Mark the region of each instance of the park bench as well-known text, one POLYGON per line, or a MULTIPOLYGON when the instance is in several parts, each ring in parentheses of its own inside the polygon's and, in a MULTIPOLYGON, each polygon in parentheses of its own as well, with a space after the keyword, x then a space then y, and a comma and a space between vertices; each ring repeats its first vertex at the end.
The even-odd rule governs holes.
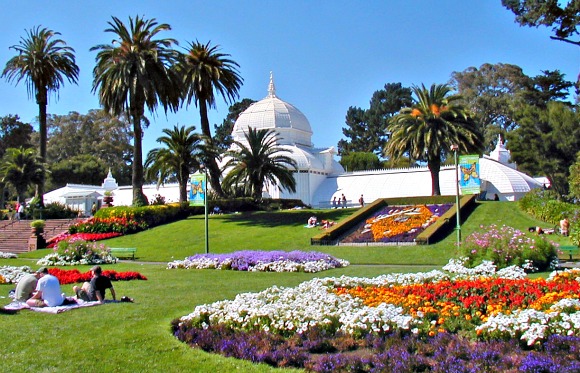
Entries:
POLYGON ((137 249, 135 248, 110 248, 110 253, 115 256, 118 257, 131 257, 133 261, 134 259, 135 261, 135 254, 137 249))
POLYGON ((573 259, 573 255, 578 255, 580 252, 580 250, 578 246, 560 246, 560 250, 565 253, 569 255, 569 259, 571 260, 573 259))

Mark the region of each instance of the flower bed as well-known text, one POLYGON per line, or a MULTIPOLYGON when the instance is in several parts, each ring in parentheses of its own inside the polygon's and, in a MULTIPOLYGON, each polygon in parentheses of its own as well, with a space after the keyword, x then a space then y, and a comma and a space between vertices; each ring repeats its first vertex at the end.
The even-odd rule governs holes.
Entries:
MULTIPOLYGON (((75 283, 80 283, 90 281, 92 275, 91 271, 82 273, 76 269, 66 270, 55 268, 51 268, 48 272, 58 278, 61 285, 75 283)), ((16 284, 23 276, 35 272, 28 266, 15 267, 13 266, 2 266, 0 269, 0 283, 12 283, 16 284)), ((103 270, 103 275, 107 276, 113 281, 146 280, 148 279, 139 273, 130 271, 124 272, 117 272, 113 270, 103 270)))
POLYGON ((79 233, 71 234, 67 232, 58 235, 54 237, 47 241, 47 248, 54 248, 59 242, 67 240, 70 241, 78 240, 93 241, 97 241, 111 238, 120 236, 123 234, 118 232, 98 233, 79 233))
POLYGON ((37 265, 52 266, 87 265, 88 264, 109 264, 117 262, 117 258, 111 255, 110 250, 107 246, 94 242, 90 242, 80 239, 62 240, 53 248, 54 252, 37 261, 37 265))
POLYGON ((462 268, 458 261, 446 266, 447 272, 433 271, 426 273, 385 275, 370 279, 348 277, 316 279, 305 282, 294 288, 271 287, 261 292, 240 294, 233 300, 198 306, 192 313, 173 322, 173 332, 179 339, 203 348, 210 338, 217 340, 208 351, 219 351, 229 356, 238 356, 233 352, 239 349, 241 357, 278 366, 293 366, 326 372, 318 354, 321 348, 330 361, 339 360, 349 351, 349 361, 355 365, 376 367, 384 363, 394 346, 411 343, 413 354, 422 355, 428 367, 434 364, 433 355, 420 349, 430 350, 443 338, 453 345, 444 351, 461 366, 473 366, 473 362, 485 363, 484 357, 469 357, 491 348, 497 355, 497 360, 487 361, 498 367, 531 366, 540 361, 558 363, 562 372, 580 359, 580 349, 570 350, 570 344, 580 348, 580 300, 580 269, 553 273, 548 279, 528 279, 522 269, 513 267, 496 272, 492 264, 486 263, 475 269, 462 268), (546 344, 554 335, 572 338, 559 340, 564 355, 574 355, 554 361, 553 351, 546 351, 546 344), (293 364, 283 359, 289 356, 276 346, 300 346, 293 364), (515 351, 513 356, 503 354, 503 348, 515 351), (305 336, 316 333, 315 342, 305 336))
POLYGON ((529 272, 541 271, 555 268, 558 264, 558 245, 545 237, 523 232, 515 228, 504 225, 500 227, 494 224, 487 226, 480 226, 478 230, 467 236, 460 248, 460 253, 465 259, 468 266, 476 265, 485 260, 491 261, 499 268, 515 265, 522 266, 529 272))
POLYGON ((167 269, 185 268, 188 269, 226 269, 242 271, 294 272, 318 272, 334 268, 340 268, 348 266, 349 262, 341 259, 337 259, 327 254, 316 252, 311 252, 293 251, 289 252, 279 251, 239 251, 234 253, 224 254, 199 254, 189 257, 182 261, 175 261, 168 263, 167 269))
POLYGON ((344 243, 385 242, 413 242, 418 235, 426 228, 434 222, 452 206, 452 204, 435 204, 433 205, 391 206, 387 206, 377 212, 370 218, 358 225, 354 232, 350 234, 341 241, 344 243))
POLYGON ((0 259, 9 259, 18 258, 17 254, 5 252, 0 252, 0 259))

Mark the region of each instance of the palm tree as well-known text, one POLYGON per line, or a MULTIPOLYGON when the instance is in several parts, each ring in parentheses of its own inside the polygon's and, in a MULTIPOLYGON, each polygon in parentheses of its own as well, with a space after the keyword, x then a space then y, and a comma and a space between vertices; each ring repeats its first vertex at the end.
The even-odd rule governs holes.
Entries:
POLYGON ((296 192, 296 182, 291 171, 296 169, 296 162, 284 153, 290 152, 276 145, 276 133, 270 129, 256 130, 250 127, 248 133, 244 133, 247 144, 237 141, 233 142, 240 149, 226 153, 231 157, 225 165, 224 169, 232 168, 222 182, 228 188, 241 186, 245 194, 251 196, 255 201, 260 201, 265 183, 280 184, 283 188, 296 192))
MULTIPOLYGON (((71 83, 78 83, 79 69, 75 61, 74 49, 68 46, 63 40, 56 38, 60 33, 38 26, 29 30, 26 38, 21 38, 20 44, 10 47, 19 53, 7 62, 2 74, 8 81, 15 81, 17 85, 23 78, 25 80, 29 97, 33 94, 39 107, 39 113, 40 157, 43 163, 46 162, 47 134, 47 109, 49 92, 57 92, 67 79, 71 83)), ((36 193, 40 203, 43 207, 44 181, 37 185, 36 193)))
MULTIPOLYGON (((189 106, 192 100, 199 109, 202 134, 207 137, 210 144, 214 143, 211 133, 208 115, 208 109, 216 106, 215 92, 219 93, 230 105, 237 98, 243 80, 240 76, 238 71, 239 65, 234 61, 228 58, 230 54, 219 53, 219 46, 212 46, 209 41, 206 45, 197 41, 190 43, 186 54, 182 54, 176 68, 181 77, 184 91, 184 98, 189 106)), ((210 176, 210 181, 212 188, 216 194, 223 197, 223 192, 219 181, 220 177, 219 167, 214 157, 206 160, 210 176)))
POLYGON ((408 154, 412 158, 417 160, 426 161, 431 174, 432 184, 432 195, 440 195, 439 172, 442 161, 448 154, 452 145, 457 144, 460 152, 480 152, 483 147, 482 138, 465 106, 460 103, 461 96, 457 95, 447 96, 451 90, 449 86, 433 84, 429 90, 424 85, 412 87, 416 97, 415 104, 411 107, 402 109, 392 120, 388 128, 391 135, 386 147, 385 154, 396 159, 408 154))
POLYGON ((2 183, 10 184, 15 188, 18 197, 18 201, 24 201, 26 191, 30 185, 34 184, 38 185, 43 183, 45 178, 45 168, 41 158, 36 154, 36 150, 32 148, 27 148, 22 147, 18 148, 8 148, 0 162, 0 179, 2 183))
POLYGON ((98 92, 101 105, 113 115, 119 115, 126 111, 131 117, 134 135, 132 175, 133 205, 138 206, 147 204, 147 200, 143 192, 142 120, 144 120, 144 110, 146 105, 150 112, 155 112, 157 105, 161 104, 165 110, 177 110, 179 103, 180 85, 176 73, 169 68, 176 62, 177 52, 170 47, 177 42, 173 39, 155 39, 158 33, 171 29, 168 24, 158 24, 155 19, 146 20, 138 16, 134 19, 129 16, 129 27, 125 26, 118 18, 112 17, 113 21, 107 23, 111 26, 104 31, 115 34, 116 39, 109 45, 97 45, 90 50, 97 50, 96 65, 93 71, 93 92, 98 92))
POLYGON ((194 133, 195 127, 193 126, 187 128, 174 126, 172 130, 164 128, 163 132, 166 136, 159 137, 156 141, 166 146, 163 148, 156 148, 151 150, 148 154, 145 163, 147 177, 156 177, 159 185, 174 176, 177 180, 179 185, 179 203, 187 202, 187 186, 190 173, 200 168, 202 157, 206 155, 207 151, 201 136, 194 133))

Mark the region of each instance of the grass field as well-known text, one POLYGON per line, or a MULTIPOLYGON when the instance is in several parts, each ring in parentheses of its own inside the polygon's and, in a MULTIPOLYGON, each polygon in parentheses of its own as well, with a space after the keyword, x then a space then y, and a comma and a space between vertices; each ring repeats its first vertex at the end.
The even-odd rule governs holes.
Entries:
MULTIPOLYGON (((442 267, 454 253, 455 235, 452 231, 445 239, 433 245, 412 247, 356 247, 310 246, 310 238, 320 231, 303 227, 313 211, 299 211, 211 216, 209 223, 210 252, 221 253, 243 250, 309 250, 322 251, 350 261, 352 266, 315 274, 299 273, 256 273, 209 270, 165 270, 166 262, 205 251, 203 217, 194 217, 134 235, 116 238, 104 242, 110 247, 138 247, 136 260, 103 267, 120 271, 137 271, 148 277, 147 281, 114 282, 118 296, 126 295, 135 298, 136 302, 111 304, 51 315, 22 310, 18 315, 0 315, 0 326, 4 343, 0 352, 0 367, 2 372, 61 372, 65 371, 106 372, 231 372, 257 372, 280 371, 269 367, 207 353, 187 347, 170 335, 170 323, 173 319, 190 313, 196 305, 232 298, 238 293, 259 291, 273 285, 294 286, 313 277, 356 276, 370 277, 385 273, 422 271, 442 267)), ((484 202, 463 222, 462 231, 464 237, 480 225, 505 224, 521 229, 544 224, 521 212, 513 202, 484 202)), ((36 269, 35 259, 46 255, 47 249, 21 255, 18 259, 0 259, 0 265, 28 265, 36 269)), ((320 219, 339 220, 351 214, 353 209, 314 211, 320 219)), ((6 295, 14 285, 0 285, 1 306, 10 302, 6 295)), ((557 242, 568 243, 566 237, 552 236, 557 242)), ((72 296, 71 285, 63 285, 63 291, 72 296)), ((89 266, 75 268, 86 272, 89 266)))

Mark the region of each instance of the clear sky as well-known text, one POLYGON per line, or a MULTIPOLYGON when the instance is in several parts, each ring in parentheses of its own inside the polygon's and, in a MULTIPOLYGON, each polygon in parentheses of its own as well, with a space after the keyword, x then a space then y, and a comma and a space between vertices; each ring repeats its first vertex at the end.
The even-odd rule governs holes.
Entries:
MULTIPOLYGON (((405 86, 448 82, 452 72, 487 63, 506 63, 519 65, 528 76, 540 75, 542 70, 560 70, 568 80, 575 80, 580 70, 580 47, 549 39, 551 29, 522 27, 514 22, 514 14, 501 6, 501 0, 472 0, 310 1, 306 0, 280 1, 220 1, 174 0, 165 2, 152 0, 133 1, 53 0, 46 2, 35 0, 3 1, 0 28, 0 67, 16 53, 9 47, 18 43, 28 29, 38 25, 60 32, 67 44, 75 49, 80 75, 78 86, 66 83, 57 96, 51 96, 48 108, 50 114, 65 115, 74 110, 82 114, 99 107, 98 97, 91 93, 96 52, 88 51, 94 45, 111 43, 112 35, 104 32, 113 15, 128 23, 128 17, 143 16, 171 26, 172 30, 158 36, 175 38, 183 48, 191 41, 212 42, 239 64, 244 83, 239 97, 259 100, 266 97, 270 71, 274 74, 277 97, 298 107, 309 119, 314 133, 313 142, 316 147, 336 146, 342 135, 347 110, 351 105, 367 109, 373 92, 383 88, 386 83, 400 82, 405 86)), ((0 116, 17 113, 23 121, 35 124, 38 109, 35 101, 27 96, 26 86, 22 81, 18 86, 0 80, 0 116)), ((200 130, 198 110, 192 105, 167 115, 161 110, 155 115, 147 114, 153 123, 145 132, 143 145, 145 153, 155 146, 162 129, 180 125, 194 125, 200 130)), ((229 105, 219 98, 217 109, 210 112, 210 124, 220 124, 227 114, 229 105)))

